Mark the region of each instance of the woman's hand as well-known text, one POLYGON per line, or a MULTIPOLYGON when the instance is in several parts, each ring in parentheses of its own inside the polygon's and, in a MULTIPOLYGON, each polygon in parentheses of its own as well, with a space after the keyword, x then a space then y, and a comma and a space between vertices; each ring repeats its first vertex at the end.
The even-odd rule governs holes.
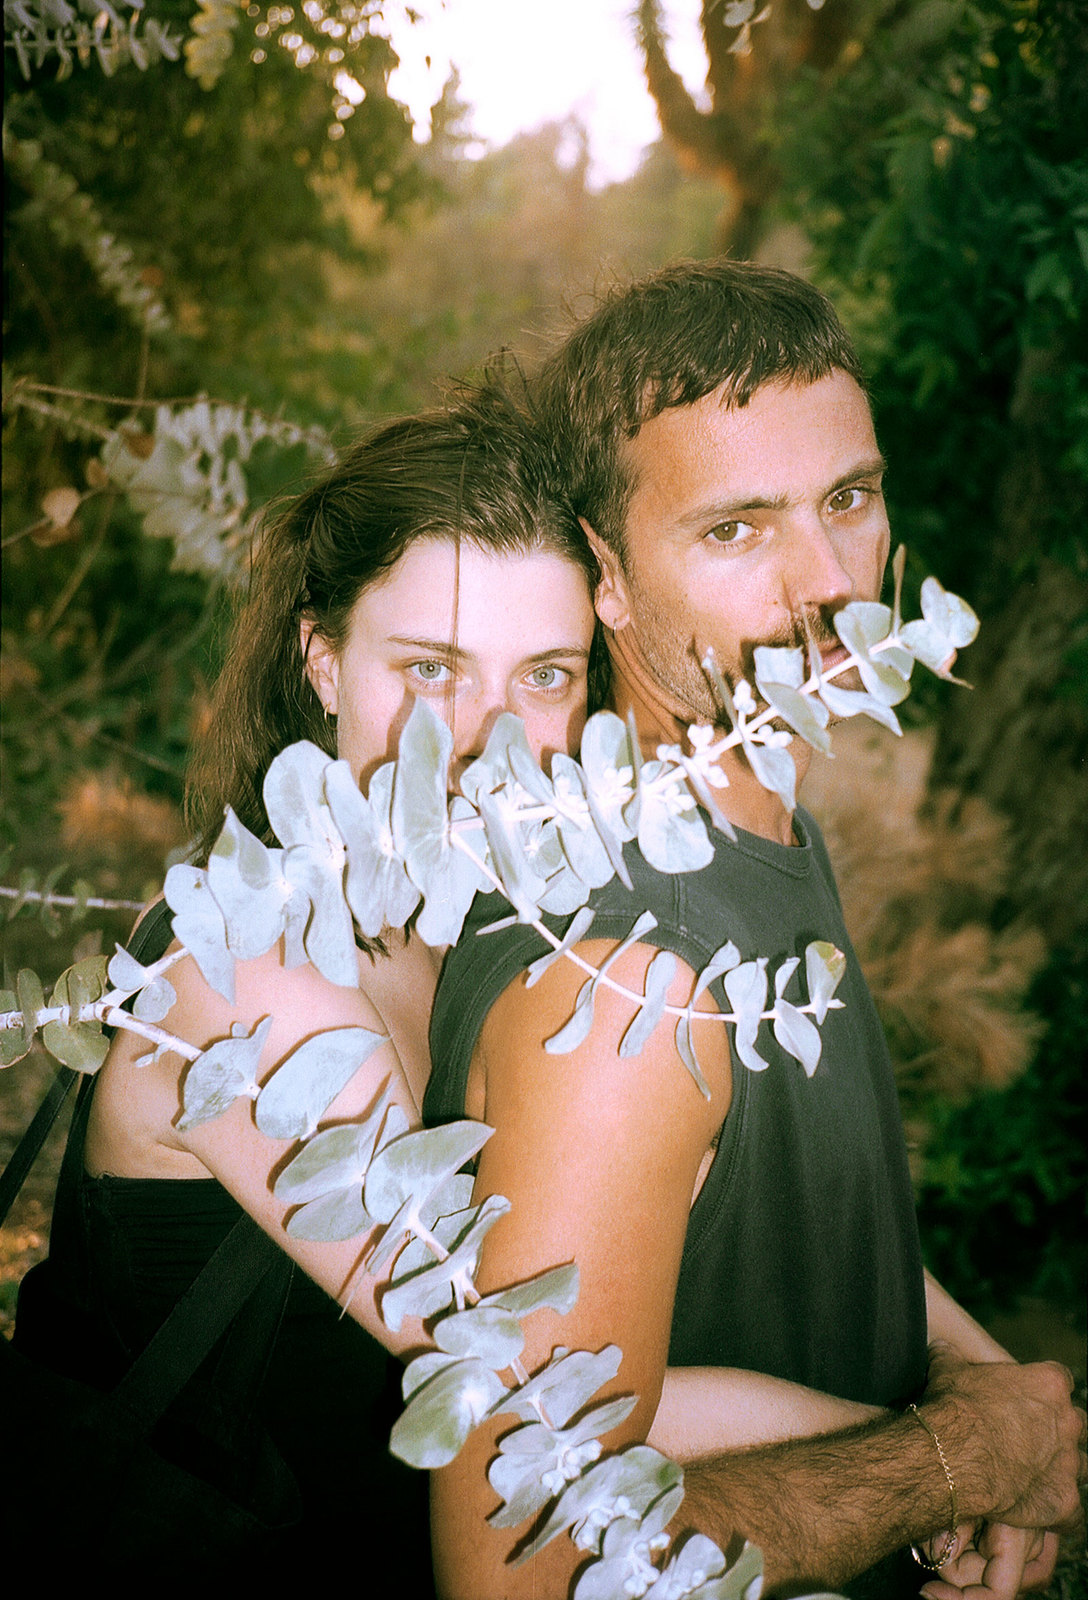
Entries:
MULTIPOLYGON (((1045 1587, 1053 1573, 1058 1551, 1058 1536, 1048 1531, 1014 1528, 1002 1523, 961 1524, 956 1530, 956 1541, 949 1559, 941 1566, 939 1575, 922 1587, 920 1593, 928 1600, 1015 1600, 1018 1595, 1045 1587)), ((930 1555, 940 1548, 945 1537, 942 1533, 922 1548, 930 1555)))

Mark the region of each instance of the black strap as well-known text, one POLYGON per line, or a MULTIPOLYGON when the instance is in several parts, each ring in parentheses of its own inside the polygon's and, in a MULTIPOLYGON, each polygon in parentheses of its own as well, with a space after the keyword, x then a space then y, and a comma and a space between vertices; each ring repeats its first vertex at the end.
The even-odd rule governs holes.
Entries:
MULTIPOLYGON (((81 1075, 71 1068, 58 1063, 55 1076, 25 1132, 0 1175, 0 1227, 4 1223, 72 1088, 81 1075)), ((173 914, 165 900, 159 900, 142 917, 129 942, 129 952, 142 963, 149 950, 158 950, 159 955, 169 942, 168 927, 173 914)))
MULTIPOLYGON (((273 1337, 289 1287, 293 1265, 284 1253, 247 1214, 242 1216, 232 1227, 198 1276, 108 1397, 109 1405, 120 1405, 148 1431, 196 1371, 209 1352, 268 1274, 279 1268, 270 1305, 273 1337)), ((265 1351, 258 1342, 249 1351, 251 1366, 260 1370, 265 1351)))
MULTIPOLYGON (((123 1408, 138 1431, 147 1433, 179 1393, 261 1285, 269 1280, 267 1290, 252 1307, 253 1315, 229 1342, 223 1358, 230 1371, 249 1376, 239 1389, 251 1400, 260 1384, 283 1313, 294 1265, 277 1244, 247 1215, 243 1213, 116 1387, 103 1397, 103 1406, 123 1408)), ((0 1177, 0 1224, 5 1219, 79 1073, 62 1065, 0 1177)), ((144 916, 129 943, 130 952, 141 962, 149 950, 161 951, 172 912, 164 900, 159 902, 144 916)))
POLYGON ((74 1069, 59 1064, 55 1076, 25 1132, 0 1175, 0 1227, 4 1223, 19 1192, 71 1090, 80 1075, 74 1069))

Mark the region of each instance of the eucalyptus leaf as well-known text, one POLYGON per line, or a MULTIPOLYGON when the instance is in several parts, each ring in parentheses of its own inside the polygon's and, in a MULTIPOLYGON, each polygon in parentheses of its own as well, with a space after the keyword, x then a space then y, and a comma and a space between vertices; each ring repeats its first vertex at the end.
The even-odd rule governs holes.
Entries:
POLYGON ((612 1600, 616 1594, 627 1594, 642 1587, 648 1578, 649 1558, 654 1543, 669 1544, 664 1529, 683 1501, 683 1488, 676 1482, 646 1508, 642 1515, 626 1515, 613 1519, 605 1529, 601 1543, 601 1559, 584 1570, 575 1585, 574 1600, 612 1600))
MULTIPOLYGON (((831 740, 827 728, 829 717, 828 709, 821 702, 791 686, 757 676, 757 688, 762 697, 791 729, 823 755, 831 752, 831 740)), ((789 652, 799 656, 800 652, 789 652)))
POLYGON ((606 1346, 600 1352, 570 1351, 558 1346, 548 1363, 519 1388, 508 1393, 501 1408, 503 1412, 512 1412, 523 1420, 531 1422, 538 1420, 537 1405, 542 1406, 553 1428, 563 1428, 600 1388, 617 1375, 623 1352, 616 1346, 606 1346))
MULTIPOLYGON (((104 957, 94 956, 73 965, 58 978, 50 999, 51 1006, 71 1007, 69 1021, 49 1021, 42 1027, 42 1043, 51 1055, 76 1071, 93 1074, 100 1067, 108 1052, 109 1042, 97 1018, 78 1019, 79 1010, 99 1000, 105 991, 107 979, 107 965, 104 957)), ((17 986, 22 982, 22 992, 32 1004, 41 992, 39 984, 20 973, 17 986)))
POLYGON ((28 1023, 15 990, 0 990, 0 1010, 4 1013, 20 1013, 19 1026, 0 1029, 0 1066, 11 1066, 24 1057, 33 1046, 36 1031, 32 1018, 28 1023))
POLYGON ((66 1066, 83 1073, 94 1073, 102 1064, 109 1050, 109 1039, 103 1034, 100 1024, 86 1022, 73 1025, 57 1021, 49 1021, 42 1027, 42 1043, 47 1051, 66 1066))
POLYGON ((153 1024, 160 1022, 166 1017, 176 1002, 177 997, 174 988, 164 976, 159 976, 137 994, 133 1003, 133 1015, 139 1020, 153 1024))
POLYGON ((815 1023, 822 1024, 846 969, 846 956, 828 941, 813 941, 808 944, 805 951, 806 985, 815 1023))
POLYGON ((356 1184, 361 1188, 389 1102, 389 1086, 387 1081, 380 1092, 375 1106, 361 1123, 348 1123, 315 1133, 279 1173, 273 1186, 274 1196, 288 1204, 304 1203, 343 1187, 356 1184))
POLYGON ((366 1181, 365 1199, 368 1210, 380 1221, 390 1220, 410 1195, 418 1206, 479 1152, 494 1130, 479 1122, 462 1120, 431 1128, 410 1132, 384 1146, 371 1162, 366 1181))
POLYGON ((524 1317, 546 1306, 565 1316, 577 1301, 579 1273, 576 1263, 568 1263, 548 1270, 522 1283, 497 1291, 481 1300, 480 1305, 500 1307, 520 1317, 524 1317))
POLYGON ((523 835, 503 798, 480 792, 475 800, 484 823, 494 869, 502 884, 502 891, 523 922, 532 922, 539 917, 539 902, 545 890, 545 883, 529 860, 523 835))
POLYGON ((690 1596, 702 1593, 709 1582, 725 1573, 727 1565, 726 1557, 714 1542, 702 1534, 695 1533, 688 1536, 679 1550, 665 1565, 659 1578, 654 1581, 646 1591, 646 1597, 654 1597, 658 1600, 686 1600, 690 1596))
POLYGON ((521 1426, 499 1441, 499 1454, 488 1469, 488 1479, 504 1503, 487 1518, 494 1527, 514 1527, 541 1509, 601 1454, 600 1437, 624 1421, 638 1401, 630 1396, 599 1404, 568 1429, 558 1430, 540 1423, 521 1426))
POLYGON ((662 950, 653 958, 646 972, 643 1000, 622 1038, 618 1054, 624 1058, 638 1055, 664 1014, 667 991, 677 971, 676 957, 671 951, 662 950))
POLYGON ((330 812, 324 800, 324 775, 333 759, 311 741, 298 741, 280 752, 271 762, 263 784, 264 804, 271 828, 284 847, 311 844, 331 838, 336 834, 330 812))
POLYGON ((843 689, 832 683, 823 682, 818 691, 821 699, 833 716, 847 718, 863 714, 887 727, 897 735, 902 731, 894 712, 867 692, 843 689))
POLYGON ((342 987, 357 987, 359 979, 358 955, 351 915, 344 897, 345 854, 342 846, 301 844, 292 846, 283 853, 283 874, 290 886, 309 901, 311 910, 304 932, 304 945, 307 958, 327 980, 342 987))
POLYGON ((211 851, 207 867, 209 887, 224 917, 228 947, 237 959, 252 959, 264 953, 278 940, 283 929, 285 905, 290 893, 280 870, 279 852, 272 852, 242 824, 229 806, 224 825, 211 851))
POLYGON ((821 1041, 819 1031, 810 1018, 784 999, 778 998, 774 1008, 773 1032, 777 1041, 782 1048, 801 1063, 808 1077, 812 1077, 819 1062, 821 1051, 821 1041))
POLYGON ((546 1053, 563 1054, 576 1050, 588 1037, 593 1025, 597 977, 587 979, 580 989, 572 1015, 559 1031, 545 1040, 544 1046, 546 1053))
POLYGON ((361 1184, 353 1187, 345 1186, 302 1205, 287 1219, 286 1230, 289 1236, 310 1241, 327 1243, 349 1239, 370 1231, 376 1225, 363 1205, 361 1184))
POLYGON ((755 1042, 766 999, 766 958, 757 958, 732 969, 724 975, 723 981, 727 996, 735 1014, 734 1045, 738 1057, 747 1068, 754 1071, 764 1070, 768 1064, 755 1048, 755 1042))
POLYGON ((215 1042, 188 1066, 183 1083, 183 1112, 177 1124, 179 1130, 186 1131, 220 1115, 242 1094, 254 1099, 260 1092, 256 1079, 257 1064, 272 1022, 270 1017, 258 1023, 252 1034, 247 1035, 240 1024, 235 1024, 231 1037, 215 1042))
POLYGON ((787 812, 792 814, 796 806, 796 768, 793 758, 787 749, 772 747, 745 738, 743 748, 753 772, 757 779, 764 787, 778 795, 787 812))
POLYGON ((970 644, 977 636, 979 625, 978 617, 971 607, 958 596, 945 590, 937 578, 929 576, 922 583, 920 595, 921 607, 925 621, 944 635, 952 646, 957 650, 970 644))
POLYGON ((432 1470, 447 1464, 456 1457, 471 1432, 501 1397, 504 1387, 497 1374, 478 1359, 462 1359, 449 1362, 412 1393, 390 1436, 390 1451, 410 1465, 421 1469, 432 1470))
MULTIPOLYGON (((412 1225, 426 1230, 448 1251, 454 1251, 465 1237, 477 1214, 477 1209, 471 1203, 474 1180, 470 1173, 456 1173, 412 1210, 412 1225)), ((429 1242, 417 1232, 408 1240, 398 1258, 396 1271, 401 1276, 429 1266, 435 1253, 429 1242)))
POLYGON ((800 964, 800 958, 795 956, 781 962, 774 975, 774 989, 776 997, 783 996, 786 988, 800 964))
POLYGON ((525 987, 532 987, 547 970, 558 961, 584 937, 593 921, 594 913, 590 907, 583 907, 576 912, 566 930, 559 946, 530 964, 526 972, 525 987))
POLYGON ((391 817, 394 844, 403 858, 411 879, 424 894, 436 865, 448 848, 447 792, 449 763, 454 743, 449 729, 425 701, 417 698, 399 739, 397 768, 393 783, 391 817))
POLYGON ((109 962, 107 971, 109 982, 118 990, 126 994, 132 993, 142 989, 147 983, 147 969, 120 945, 115 945, 114 953, 109 962))
MULTIPOLYGON (((588 799, 585 776, 579 764, 560 751, 552 759, 552 780, 557 812, 555 824, 563 850, 572 868, 581 880, 591 888, 600 887, 609 882, 615 871, 608 844, 596 830, 588 799)), ((612 849, 619 853, 619 844, 609 836, 612 849)))
POLYGON ((441 1318, 435 1326, 434 1337, 439 1348, 455 1356, 473 1356, 495 1369, 504 1369, 519 1357, 524 1346, 524 1335, 517 1317, 498 1306, 477 1305, 441 1318))
POLYGON ((713 981, 740 964, 740 952, 731 940, 724 944, 697 975, 685 1013, 678 1019, 675 1036, 676 1047, 681 1059, 704 1097, 709 1100, 710 1090, 699 1064, 694 1044, 693 1023, 696 1001, 713 981))
POLYGON ((302 1042, 277 1068, 259 1094, 256 1107, 256 1123, 261 1132, 270 1137, 282 1139, 309 1138, 316 1130, 320 1118, 373 1052, 388 1041, 388 1035, 380 1035, 361 1027, 324 1030, 302 1042))
MULTIPOLYGON (((395 1333, 399 1331, 407 1315, 423 1320, 448 1308, 452 1300, 459 1303, 470 1288, 480 1248, 488 1231, 510 1208, 510 1202, 500 1195, 491 1195, 479 1206, 470 1227, 454 1250, 441 1260, 435 1259, 427 1267, 409 1275, 395 1274, 392 1284, 383 1294, 380 1308, 383 1321, 395 1333)), ((410 1213, 405 1220, 406 1226, 412 1227, 413 1218, 410 1213)))
POLYGON ((226 929, 222 913, 210 889, 206 872, 187 863, 175 863, 167 872, 164 885, 164 895, 175 915, 173 919, 173 935, 192 955, 205 981, 231 1004, 234 1000, 234 958, 228 949, 226 929))
POLYGON ((586 1538, 580 1538, 577 1527, 573 1536, 582 1549, 598 1548, 596 1534, 619 1517, 640 1516, 660 1497, 679 1486, 682 1481, 681 1468, 649 1446, 635 1445, 599 1460, 564 1491, 538 1535, 519 1554, 517 1565, 536 1554, 559 1533, 587 1520, 586 1538))
POLYGON ((797 690, 801 689, 805 676, 803 650, 797 647, 756 646, 753 656, 756 681, 762 692, 762 682, 767 681, 776 686, 797 690))
POLYGON ((386 762, 371 778, 367 796, 362 795, 346 762, 337 760, 325 771, 324 784, 325 798, 348 851, 344 886, 345 897, 359 930, 367 938, 377 938, 385 927, 401 928, 419 901, 420 893, 409 877, 393 841, 391 812, 394 765, 386 762))
POLYGON ((640 851, 647 862, 661 872, 674 873, 693 871, 708 865, 713 858, 714 850, 705 824, 686 783, 664 787, 654 782, 664 770, 664 762, 654 761, 644 765, 640 790, 637 837, 640 851))

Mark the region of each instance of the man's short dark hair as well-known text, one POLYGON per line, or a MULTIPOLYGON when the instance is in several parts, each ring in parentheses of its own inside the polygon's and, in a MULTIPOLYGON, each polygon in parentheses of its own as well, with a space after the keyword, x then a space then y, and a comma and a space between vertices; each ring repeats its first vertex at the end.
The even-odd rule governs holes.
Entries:
POLYGON ((623 559, 625 514, 635 485, 621 447, 646 422, 668 408, 691 404, 725 384, 727 405, 743 407, 761 386, 772 380, 814 382, 840 368, 865 387, 857 355, 829 300, 809 283, 786 271, 742 261, 679 262, 633 283, 613 289, 541 367, 535 386, 544 426, 556 444, 558 474, 577 514, 623 559))

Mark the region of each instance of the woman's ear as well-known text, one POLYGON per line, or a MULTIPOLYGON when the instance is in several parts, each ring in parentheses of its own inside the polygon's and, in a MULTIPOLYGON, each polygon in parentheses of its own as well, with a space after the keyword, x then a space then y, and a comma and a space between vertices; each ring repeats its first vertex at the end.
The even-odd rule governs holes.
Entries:
POLYGON ((579 521, 599 564, 601 575, 595 597, 595 609, 600 620, 604 626, 614 632, 626 626, 630 619, 628 596, 621 563, 613 550, 595 532, 585 519, 580 517, 579 521))
POLYGON ((300 640, 305 672, 327 715, 338 715, 338 705, 339 656, 327 640, 317 631, 314 619, 303 616, 300 625, 300 640))

